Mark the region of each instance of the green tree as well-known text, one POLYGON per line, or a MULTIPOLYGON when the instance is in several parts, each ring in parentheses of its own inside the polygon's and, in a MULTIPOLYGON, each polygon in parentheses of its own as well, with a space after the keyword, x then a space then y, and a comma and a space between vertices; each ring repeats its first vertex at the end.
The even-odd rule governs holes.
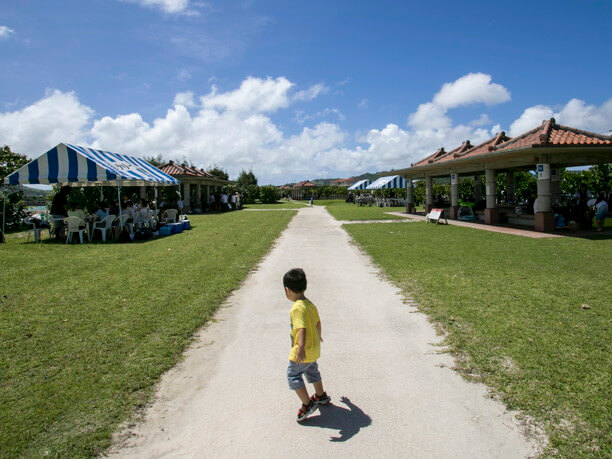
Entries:
POLYGON ((252 170, 247 171, 241 170, 237 180, 237 185, 239 189, 241 189, 249 185, 253 185, 257 186, 258 182, 257 179, 252 170))
POLYGON ((272 185, 268 185, 259 187, 259 196, 262 203, 267 204, 273 204, 277 202, 280 198, 280 193, 277 187, 272 185))
POLYGON ((208 169, 208 172, 215 177, 216 177, 223 180, 229 180, 229 176, 227 172, 215 164, 214 166, 208 169))
MULTIPOLYGON (((0 221, 3 221, 6 228, 11 229, 18 227, 25 216, 23 197, 23 192, 19 190, 5 190, 0 196, 0 221)), ((8 145, 4 145, 0 150, 0 186, 4 186, 4 179, 10 174, 26 164, 30 161, 27 156, 18 153, 12 152, 8 145)), ((4 242, 3 228, 0 225, 0 242, 4 242)))

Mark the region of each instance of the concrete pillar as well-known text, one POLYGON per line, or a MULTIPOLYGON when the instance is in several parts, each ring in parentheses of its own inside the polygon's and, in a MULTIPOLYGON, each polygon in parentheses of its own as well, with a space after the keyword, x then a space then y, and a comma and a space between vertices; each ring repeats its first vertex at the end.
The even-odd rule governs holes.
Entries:
POLYGON ((557 168, 551 165, 551 204, 561 200, 561 184, 560 179, 563 168, 557 168))
POLYGON ((186 210, 190 210, 191 206, 190 184, 186 181, 184 184, 184 192, 183 197, 184 209, 186 210))
POLYGON ((453 172, 450 176, 451 182, 450 189, 451 187, 451 205, 449 211, 450 215, 448 216, 452 219, 457 219, 458 217, 459 203, 458 205, 459 193, 459 175, 453 172))
POLYGON ((146 199, 147 195, 146 192, 146 188, 145 186, 141 186, 142 187, 139 187, 140 196, 139 194, 140 199, 146 199))
POLYGON ((499 217, 498 210, 496 204, 496 193, 495 170, 491 169, 485 169, 485 187, 486 197, 485 220, 485 224, 497 224, 499 221, 499 217))
POLYGON ((480 175, 474 175, 473 179, 474 183, 473 188, 475 201, 478 202, 482 199, 482 183, 480 175))
POLYGON ((201 209, 202 209, 202 197, 201 190, 202 192, 202 187, 200 183, 197 183, 196 185, 196 189, 195 204, 196 208, 201 209))
POLYGON ((409 213, 414 213, 413 189, 413 185, 412 178, 407 178, 406 181, 406 212, 409 213))
POLYGON ((536 165, 537 177, 537 201, 533 208, 538 212, 534 212, 535 220, 535 227, 536 231, 549 232, 554 230, 554 217, 551 206, 551 171, 550 164, 546 163, 536 165))
POLYGON ((426 190, 425 209, 425 213, 429 213, 433 207, 433 181, 431 176, 427 176, 425 177, 426 183, 426 190))
POLYGON ((514 171, 508 171, 506 177, 506 203, 512 203, 512 204, 516 202, 515 197, 515 176, 514 171))

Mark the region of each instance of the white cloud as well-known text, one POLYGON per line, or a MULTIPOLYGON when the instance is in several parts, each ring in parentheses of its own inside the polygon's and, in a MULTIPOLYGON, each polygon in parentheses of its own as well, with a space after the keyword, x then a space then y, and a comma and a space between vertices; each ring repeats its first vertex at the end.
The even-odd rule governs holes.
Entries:
MULTIPOLYGON (((510 100, 510 94, 508 90, 499 84, 491 83, 492 77, 486 74, 478 73, 470 73, 450 83, 445 83, 439 92, 435 94, 431 102, 421 104, 416 111, 409 116, 408 125, 417 130, 440 129, 449 129, 453 122, 447 115, 448 110, 457 107, 470 104, 483 103, 487 105, 493 105, 510 100)), ((479 119, 472 122, 473 126, 485 125, 491 122, 485 113, 479 119)))
POLYGON ((94 112, 91 108, 81 104, 74 92, 64 93, 58 90, 48 91, 44 98, 21 110, 10 112, 0 113, 0 139, 15 151, 35 157, 61 142, 83 143, 87 137, 87 130, 94 112))
POLYGON ((512 137, 519 135, 541 124, 543 120, 551 118, 554 112, 550 107, 542 105, 536 105, 526 109, 519 118, 512 123, 510 127, 509 134, 512 137))
POLYGON ((290 102, 288 92, 295 85, 283 77, 262 79, 253 77, 249 77, 241 83, 239 88, 233 91, 223 93, 219 93, 217 86, 213 84, 212 91, 208 94, 201 97, 201 102, 203 107, 209 109, 234 111, 241 112, 274 112, 282 108, 286 108, 290 102))
POLYGON ((444 108, 432 102, 428 102, 420 105, 416 111, 409 116, 408 123, 410 126, 418 130, 423 129, 423 130, 430 129, 444 129, 450 127, 452 120, 446 115, 447 109, 444 108))
POLYGON ((434 96, 433 101, 436 105, 447 108, 453 108, 465 105, 479 103, 483 103, 487 105, 494 105, 505 102, 510 101, 510 94, 508 90, 501 85, 495 83, 491 83, 492 77, 489 75, 481 73, 471 73, 462 77, 451 83, 444 84, 440 91, 434 96))
POLYGON ((368 107, 368 99, 364 98, 358 103, 358 108, 359 108, 363 109, 368 107))
POLYGON ((125 2, 137 3, 145 7, 150 7, 159 9, 166 13, 171 14, 188 14, 193 15, 198 13, 194 10, 189 8, 190 4, 190 0, 121 0, 125 2))
POLYGON ((190 90, 185 92, 177 93, 174 99, 174 105, 181 105, 188 108, 192 108, 196 106, 194 99, 194 94, 190 90))
POLYGON ((482 126, 487 125, 492 123, 492 121, 487 114, 481 114, 479 118, 471 121, 470 124, 472 126, 482 126))
POLYGON ((306 90, 299 91, 294 94, 293 100, 298 101, 310 101, 314 99, 319 95, 324 94, 328 92, 329 88, 320 83, 310 87, 306 90))
POLYGON ((0 26, 0 40, 3 39, 7 38, 16 32, 12 29, 6 26, 0 26))
POLYGON ((601 106, 589 105, 579 99, 573 98, 568 102, 556 113, 552 107, 544 105, 538 105, 527 108, 518 119, 513 122, 510 128, 509 135, 516 136, 521 134, 540 125, 543 121, 554 117, 557 123, 580 129, 607 134, 612 128, 612 98, 604 102, 601 106))

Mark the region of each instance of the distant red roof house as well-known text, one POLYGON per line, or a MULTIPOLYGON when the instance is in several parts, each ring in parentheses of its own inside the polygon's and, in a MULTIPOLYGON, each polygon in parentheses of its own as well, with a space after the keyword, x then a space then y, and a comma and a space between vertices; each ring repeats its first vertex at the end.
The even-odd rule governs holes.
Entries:
POLYGON ((314 182, 307 181, 303 181, 295 184, 294 184, 292 188, 305 188, 316 187, 316 184, 312 183, 314 182))
POLYGON ((353 178, 349 178, 345 179, 341 179, 333 180, 330 182, 332 185, 341 186, 347 186, 347 187, 351 185, 355 182, 355 179, 353 178))
POLYGON ((284 186, 280 186, 279 189, 282 190, 287 190, 291 189, 291 187, 287 185, 282 185, 284 186))

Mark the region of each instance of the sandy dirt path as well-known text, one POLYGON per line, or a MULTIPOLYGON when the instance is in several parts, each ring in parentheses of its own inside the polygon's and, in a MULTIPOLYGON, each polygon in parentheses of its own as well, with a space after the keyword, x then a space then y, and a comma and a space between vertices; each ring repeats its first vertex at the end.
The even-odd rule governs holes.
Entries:
POLYGON ((121 457, 295 457, 449 457, 528 457, 538 450, 535 441, 524 438, 517 420, 499 403, 488 397, 484 386, 467 382, 450 369, 453 360, 435 345, 440 339, 424 316, 413 307, 404 303, 398 290, 382 278, 378 270, 323 207, 301 208, 273 249, 217 314, 217 320, 201 331, 182 362, 162 378, 155 399, 144 415, 144 421, 123 431, 110 453, 121 457), (327 392, 332 396, 332 405, 323 407, 303 424, 294 422, 299 400, 288 390, 285 375, 289 346, 289 303, 284 296, 281 276, 292 267, 304 267, 308 277, 307 296, 317 305, 322 319, 324 344, 319 362, 327 392))

